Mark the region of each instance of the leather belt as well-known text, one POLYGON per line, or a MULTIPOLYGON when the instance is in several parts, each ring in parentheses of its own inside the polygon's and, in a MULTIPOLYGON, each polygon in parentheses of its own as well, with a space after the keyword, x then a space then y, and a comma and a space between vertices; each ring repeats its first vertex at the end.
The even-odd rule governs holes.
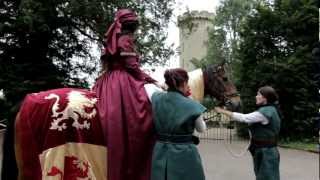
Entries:
POLYGON ((191 134, 182 135, 172 134, 158 134, 157 139, 159 142, 166 143, 187 143, 187 144, 191 143, 195 143, 194 140, 194 139, 198 137, 196 137, 191 134))
POLYGON ((277 146, 277 140, 273 139, 274 140, 266 140, 252 139, 251 141, 251 145, 257 147, 255 148, 264 147, 273 147, 277 146))

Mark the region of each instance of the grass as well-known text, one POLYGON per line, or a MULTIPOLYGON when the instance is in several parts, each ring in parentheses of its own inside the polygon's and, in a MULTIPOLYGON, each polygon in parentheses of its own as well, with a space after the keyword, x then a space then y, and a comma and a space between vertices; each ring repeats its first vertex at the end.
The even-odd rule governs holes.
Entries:
POLYGON ((279 145, 282 147, 294 149, 301 150, 316 152, 319 152, 319 144, 315 143, 317 142, 312 142, 296 141, 281 141, 280 140, 279 145))

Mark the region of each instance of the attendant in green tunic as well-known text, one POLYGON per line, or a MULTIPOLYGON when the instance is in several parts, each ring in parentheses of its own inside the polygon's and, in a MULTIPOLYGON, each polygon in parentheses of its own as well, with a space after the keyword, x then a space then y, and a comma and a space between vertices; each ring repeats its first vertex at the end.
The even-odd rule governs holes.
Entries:
POLYGON ((184 69, 179 68, 175 69, 167 70, 164 75, 168 88, 167 92, 162 92, 160 89, 156 90, 157 86, 150 84, 144 86, 151 100, 152 104, 155 129, 158 137, 156 144, 153 151, 152 168, 152 175, 151 180, 205 180, 201 159, 196 146, 198 139, 192 135, 195 129, 200 132, 203 132, 206 128, 205 124, 202 118, 202 114, 206 109, 205 107, 188 97, 190 94, 190 89, 187 83, 188 81, 188 74, 184 69))
POLYGON ((279 169, 280 156, 277 147, 277 141, 280 129, 280 125, 281 121, 278 109, 276 103, 278 100, 278 95, 272 87, 268 86, 264 86, 259 89, 257 93, 256 100, 256 104, 258 107, 257 111, 247 114, 232 112, 223 109, 218 107, 214 108, 217 112, 225 114, 230 117, 237 121, 241 122, 245 122, 250 124, 250 130, 252 135, 251 144, 249 149, 253 157, 254 171, 256 176, 256 180, 280 180, 279 169))

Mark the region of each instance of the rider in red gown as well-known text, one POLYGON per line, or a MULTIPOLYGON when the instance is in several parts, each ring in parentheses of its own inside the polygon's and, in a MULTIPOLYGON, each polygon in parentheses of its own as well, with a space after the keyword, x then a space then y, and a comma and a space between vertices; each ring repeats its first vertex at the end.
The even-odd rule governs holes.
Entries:
POLYGON ((139 57, 135 49, 134 39, 133 34, 138 25, 138 19, 137 14, 127 9, 123 9, 116 12, 115 20, 105 35, 104 48, 101 59, 104 68, 104 72, 98 79, 93 89, 96 93, 99 99, 98 106, 100 112, 101 122, 105 137, 108 151, 107 157, 108 167, 108 179, 113 180, 150 180, 152 150, 155 142, 152 121, 152 109, 143 85, 149 83, 156 83, 153 79, 145 73, 139 67, 139 57))

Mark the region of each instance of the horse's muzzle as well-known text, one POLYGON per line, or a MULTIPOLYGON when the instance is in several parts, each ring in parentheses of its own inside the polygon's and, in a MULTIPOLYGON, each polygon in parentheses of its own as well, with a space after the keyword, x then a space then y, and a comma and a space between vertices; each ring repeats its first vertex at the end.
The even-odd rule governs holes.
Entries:
POLYGON ((229 98, 225 101, 225 107, 228 108, 226 109, 231 111, 234 112, 240 112, 241 108, 241 103, 240 96, 235 97, 229 98))

